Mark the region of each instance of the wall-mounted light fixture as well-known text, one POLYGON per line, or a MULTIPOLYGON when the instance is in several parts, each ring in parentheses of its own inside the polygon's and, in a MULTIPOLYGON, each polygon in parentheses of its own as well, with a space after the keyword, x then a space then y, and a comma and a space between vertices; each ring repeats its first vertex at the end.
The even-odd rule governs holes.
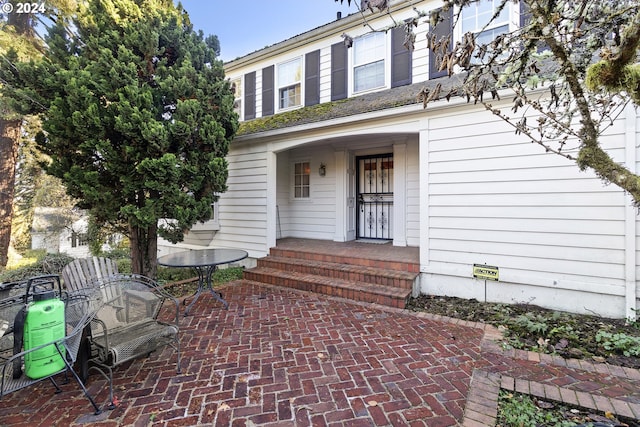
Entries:
POLYGON ((323 163, 321 163, 318 171, 319 175, 319 176, 324 177, 326 174, 326 165, 323 163))

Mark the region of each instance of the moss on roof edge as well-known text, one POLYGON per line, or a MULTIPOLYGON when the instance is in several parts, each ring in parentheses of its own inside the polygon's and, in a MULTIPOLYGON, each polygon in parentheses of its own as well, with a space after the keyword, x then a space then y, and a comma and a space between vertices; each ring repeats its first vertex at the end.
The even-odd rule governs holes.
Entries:
POLYGON ((364 113, 383 110, 417 103, 418 85, 412 85, 385 91, 319 104, 260 118, 242 122, 236 136, 247 135, 305 124, 314 123, 364 113))

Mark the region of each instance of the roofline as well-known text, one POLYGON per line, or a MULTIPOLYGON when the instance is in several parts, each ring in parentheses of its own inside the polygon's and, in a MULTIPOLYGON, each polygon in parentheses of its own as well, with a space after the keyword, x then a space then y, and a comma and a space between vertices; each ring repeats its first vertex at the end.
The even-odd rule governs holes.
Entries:
MULTIPOLYGON (((309 123, 303 123, 288 127, 274 129, 236 136, 233 141, 239 143, 249 143, 257 141, 263 141, 292 134, 298 134, 302 132, 312 132, 339 126, 378 120, 382 118, 389 118, 394 119, 400 117, 408 119, 415 117, 428 118, 433 114, 441 114, 445 111, 454 109, 479 107, 480 111, 487 111, 482 107, 470 102, 464 96, 458 96, 449 100, 442 98, 431 102, 426 109, 422 102, 418 102, 401 106, 365 112, 309 123)), ((514 94, 506 88, 499 91, 501 101, 495 103, 503 102, 514 94)), ((543 86, 531 91, 532 94, 542 94, 548 90, 548 86, 543 86)))
POLYGON ((433 106, 426 110, 421 102, 402 106, 334 118, 318 122, 309 123, 305 123, 289 127, 275 129, 237 136, 234 138, 233 142, 241 143, 246 142, 261 141, 289 134, 294 134, 302 132, 312 132, 320 129, 327 128, 355 123, 378 120, 382 118, 393 118, 402 117, 408 119, 416 116, 425 118, 434 111, 441 112, 445 110, 463 107, 470 104, 464 99, 460 97, 457 99, 453 99, 449 101, 442 99, 433 102, 433 106))
MULTIPOLYGON (((271 57, 284 51, 288 51, 326 38, 335 34, 344 32, 363 20, 363 16, 360 12, 356 12, 316 28, 292 37, 288 39, 224 63, 225 74, 252 63, 271 57)), ((391 13, 403 8, 410 7, 412 4, 405 4, 407 0, 392 0, 393 4, 389 7, 391 13)), ((374 13, 369 10, 364 12, 364 19, 369 17, 374 13)))

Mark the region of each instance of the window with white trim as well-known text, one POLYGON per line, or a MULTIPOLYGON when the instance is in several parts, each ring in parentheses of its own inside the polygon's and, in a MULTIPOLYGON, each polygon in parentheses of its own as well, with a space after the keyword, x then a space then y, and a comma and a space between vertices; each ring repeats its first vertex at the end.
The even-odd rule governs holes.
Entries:
POLYGON ((298 199, 309 198, 310 196, 310 162, 306 161, 304 162, 298 162, 294 164, 294 183, 293 187, 294 191, 294 198, 298 199))
POLYGON ((211 212, 210 216, 209 221, 213 221, 217 223, 219 220, 219 203, 218 201, 214 201, 211 205, 211 212))
POLYGON ((72 231, 71 240, 71 247, 74 248, 82 246, 87 246, 89 243, 88 235, 89 234, 80 232, 72 231))
POLYGON ((469 32, 476 34, 476 44, 481 45, 489 44, 493 40, 499 35, 509 32, 510 3, 503 8, 498 16, 491 22, 497 7, 501 4, 501 0, 481 0, 472 4, 462 9, 462 34, 469 32))
POLYGON ((231 81, 231 87, 234 93, 234 110, 241 119, 242 115, 242 78, 238 78, 231 81))
POLYGON ((386 34, 382 32, 372 32, 355 39, 353 45, 353 92, 360 92, 385 86, 385 60, 387 51, 386 44, 386 34))
POLYGON ((296 58, 296 59, 277 65, 277 79, 278 89, 279 109, 285 109, 295 107, 301 105, 301 97, 302 89, 301 85, 302 77, 302 58, 296 58))

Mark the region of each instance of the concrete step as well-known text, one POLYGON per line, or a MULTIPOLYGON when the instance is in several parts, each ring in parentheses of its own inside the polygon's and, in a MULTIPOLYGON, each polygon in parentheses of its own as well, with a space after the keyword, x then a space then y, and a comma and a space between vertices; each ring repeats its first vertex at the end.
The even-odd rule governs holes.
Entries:
POLYGON ((287 287, 365 302, 375 303, 397 308, 404 308, 411 294, 411 290, 357 281, 352 281, 293 271, 288 271, 259 266, 244 272, 244 279, 280 286, 287 287))

